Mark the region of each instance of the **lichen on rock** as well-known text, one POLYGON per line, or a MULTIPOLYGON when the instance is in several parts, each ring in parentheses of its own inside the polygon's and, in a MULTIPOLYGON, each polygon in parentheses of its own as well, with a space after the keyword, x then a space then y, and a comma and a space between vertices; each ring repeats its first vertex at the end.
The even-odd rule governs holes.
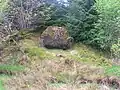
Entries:
POLYGON ((40 41, 41 46, 48 48, 52 48, 63 49, 68 49, 72 47, 73 42, 73 38, 71 37, 69 37, 69 35, 66 29, 65 28, 65 27, 51 26, 50 26, 41 34, 40 41))

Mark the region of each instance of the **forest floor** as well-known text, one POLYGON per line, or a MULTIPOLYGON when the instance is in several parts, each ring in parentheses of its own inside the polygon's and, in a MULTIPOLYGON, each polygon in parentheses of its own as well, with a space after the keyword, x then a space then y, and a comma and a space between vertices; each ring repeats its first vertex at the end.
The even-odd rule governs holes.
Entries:
MULTIPOLYGON (((0 79, 4 82, 4 86, 5 90, 120 90, 119 85, 111 85, 113 87, 110 87, 110 85, 106 85, 100 84, 100 79, 102 82, 102 79, 109 75, 110 76, 114 77, 119 79, 120 75, 120 69, 119 65, 113 65, 113 63, 102 54, 104 53, 95 50, 88 46, 81 44, 75 44, 72 49, 68 50, 52 49, 48 49, 39 47, 39 39, 38 35, 31 37, 27 39, 21 40, 19 43, 21 50, 25 50, 25 55, 21 54, 20 52, 16 52, 11 55, 11 54, 4 59, 6 60, 5 64, 9 62, 12 62, 12 64, 20 64, 24 66, 25 68, 24 70, 20 72, 20 71, 16 73, 11 76, 1 76, 0 79), (9 58, 12 57, 11 59, 5 59, 9 58)), ((2 89, 0 89, 0 90, 4 90, 2 89)))

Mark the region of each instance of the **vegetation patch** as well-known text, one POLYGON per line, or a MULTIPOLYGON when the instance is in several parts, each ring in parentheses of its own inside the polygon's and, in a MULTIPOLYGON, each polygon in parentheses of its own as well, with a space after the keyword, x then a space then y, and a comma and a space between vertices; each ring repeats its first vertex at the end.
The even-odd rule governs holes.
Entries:
POLYGON ((2 81, 0 81, 0 90, 5 90, 4 85, 2 81))
POLYGON ((0 70, 4 70, 13 71, 20 71, 24 70, 24 67, 19 65, 15 66, 16 65, 0 65, 0 70))
POLYGON ((101 53, 98 51, 96 51, 90 47, 86 46, 82 44, 78 44, 74 46, 74 50, 76 50, 76 53, 72 52, 74 53, 71 52, 71 58, 74 58, 75 60, 79 60, 78 61, 87 63, 92 64, 99 66, 104 66, 102 67, 111 66, 112 65, 111 61, 109 59, 105 58, 103 54, 102 55, 102 51, 101 53))
POLYGON ((28 39, 24 39, 26 40, 22 41, 22 46, 21 46, 24 51, 28 56, 32 58, 37 57, 38 59, 42 59, 40 60, 53 56, 49 53, 47 53, 47 51, 43 48, 42 48, 38 45, 40 44, 35 41, 28 39))
POLYGON ((33 57, 38 57, 36 58, 43 60, 41 59, 49 58, 56 59, 56 56, 60 54, 61 55, 65 57, 63 58, 75 60, 82 62, 91 64, 99 66, 107 67, 112 66, 112 64, 110 60, 104 57, 103 53, 93 49, 89 46, 88 46, 81 44, 83 43, 75 44, 73 48, 69 50, 67 50, 53 49, 55 50, 42 48, 39 45, 39 43, 37 41, 39 37, 30 37, 33 39, 26 39, 22 41, 22 45, 21 45, 22 47, 26 54, 27 52, 28 56, 33 57))
POLYGON ((4 86, 3 82, 7 80, 6 79, 10 78, 10 76, 22 71, 26 68, 25 67, 18 65, 20 66, 10 65, 0 65, 0 90, 6 90, 4 87, 4 86))
POLYGON ((14 75, 15 73, 23 71, 25 68, 25 67, 19 65, 15 66, 17 65, 0 65, 0 74, 3 75, 1 74, 10 75, 14 75))
POLYGON ((110 76, 116 76, 120 77, 120 66, 116 66, 114 65, 110 67, 107 67, 106 70, 106 74, 110 76))

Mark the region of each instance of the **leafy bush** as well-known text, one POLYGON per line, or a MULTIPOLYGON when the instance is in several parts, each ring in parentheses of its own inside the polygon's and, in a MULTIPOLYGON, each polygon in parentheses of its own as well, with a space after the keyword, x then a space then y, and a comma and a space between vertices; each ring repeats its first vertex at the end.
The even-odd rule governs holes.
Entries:
POLYGON ((46 24, 46 25, 50 26, 48 25, 66 26, 67 27, 70 34, 75 40, 76 42, 80 41, 88 43, 93 37, 94 39, 93 34, 97 33, 90 30, 94 28, 93 22, 94 24, 97 20, 97 14, 96 10, 92 7, 94 4, 94 0, 68 0, 67 4, 59 4, 55 5, 55 9, 54 7, 53 12, 51 16, 51 17, 46 24))
POLYGON ((61 5, 56 5, 56 6, 53 10, 53 12, 50 19, 48 20, 47 25, 54 25, 63 26, 63 25, 67 27, 69 32, 72 37, 74 37, 75 41, 79 42, 80 41, 84 42, 84 43, 93 45, 101 49, 103 49, 110 50, 110 49, 113 44, 117 44, 119 35, 120 35, 120 1, 118 0, 96 0, 96 3, 95 0, 68 0, 68 4, 67 6, 61 5))
MULTIPOLYGON (((67 7, 63 4, 61 4, 55 1, 53 1, 52 5, 51 2, 52 1, 48 2, 49 6, 50 8, 51 6, 51 15, 50 13, 51 16, 50 17, 45 23, 46 26, 66 26, 64 25, 68 22, 66 22, 66 16, 65 18, 67 11, 68 7, 67 7)), ((60 2, 61 2, 61 1, 60 0, 60 2)))
POLYGON ((111 50, 112 50, 112 54, 114 58, 119 59, 120 59, 120 41, 119 39, 117 44, 113 44, 111 50))
POLYGON ((95 29, 92 30, 97 33, 92 35, 94 36, 94 37, 92 41, 93 44, 98 46, 99 47, 103 49, 109 49, 109 51, 112 45, 117 43, 118 41, 118 39, 120 35, 120 1, 118 0, 96 0, 96 2, 95 6, 97 10, 97 11, 99 14, 99 18, 97 23, 95 23, 95 29))

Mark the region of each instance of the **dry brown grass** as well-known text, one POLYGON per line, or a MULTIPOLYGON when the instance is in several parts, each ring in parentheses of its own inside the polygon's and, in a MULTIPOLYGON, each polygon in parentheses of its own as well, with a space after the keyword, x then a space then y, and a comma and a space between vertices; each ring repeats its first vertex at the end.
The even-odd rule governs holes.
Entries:
POLYGON ((29 65, 27 65, 27 69, 23 72, 22 72, 15 76, 11 78, 7 81, 5 82, 5 86, 6 90, 110 90, 110 88, 104 85, 104 86, 96 84, 96 80, 104 77, 104 68, 100 67, 101 64, 101 66, 105 64, 109 65, 111 63, 105 62, 104 62, 101 60, 108 61, 102 55, 98 55, 94 52, 83 45, 79 46, 75 46, 74 50, 69 50, 65 51, 61 50, 50 50, 38 47, 38 43, 36 39, 36 37, 33 38, 24 40, 21 43, 22 49, 28 49, 28 56, 31 56, 29 61, 30 61, 29 65), (44 56, 44 60, 43 58, 40 58, 44 56))
POLYGON ((87 80, 86 82, 85 80, 86 84, 81 84, 85 82, 80 79, 83 78, 92 81, 96 80, 98 78, 103 77, 103 69, 100 67, 91 66, 86 64, 80 63, 74 60, 70 60, 67 59, 63 60, 47 60, 33 63, 25 72, 18 75, 8 80, 5 84, 6 89, 9 90, 99 90, 98 87, 99 86, 93 83, 95 82, 89 82, 92 84, 88 84, 87 80))

